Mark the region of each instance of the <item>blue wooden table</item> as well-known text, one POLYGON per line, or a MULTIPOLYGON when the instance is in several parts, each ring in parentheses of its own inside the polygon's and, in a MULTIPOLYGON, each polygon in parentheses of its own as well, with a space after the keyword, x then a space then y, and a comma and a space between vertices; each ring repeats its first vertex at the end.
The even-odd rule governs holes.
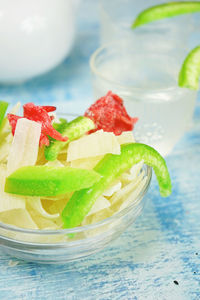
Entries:
MULTIPOLYGON (((61 265, 39 265, 16 260, 0 252, 0 299, 4 300, 15 299, 49 299, 109 299, 182 300, 196 300, 200 298, 200 185, 200 96, 196 105, 194 117, 194 125, 176 146, 172 155, 166 159, 171 173, 174 187, 172 196, 167 199, 161 199, 154 178, 148 195, 149 200, 143 214, 137 220, 121 237, 104 250, 97 254, 79 261, 61 265)), ((55 103, 61 111, 72 112, 76 109, 81 114, 89 104, 93 102, 90 73, 88 61, 91 54, 98 46, 98 33, 99 27, 97 11, 97 1, 85 0, 80 11, 80 16, 78 25, 79 29, 76 42, 70 57, 61 65, 49 73, 19 86, 0 86, 0 97, 13 103, 17 101, 26 102, 33 101, 37 103, 55 103), (89 10, 91 17, 87 18, 89 10)))

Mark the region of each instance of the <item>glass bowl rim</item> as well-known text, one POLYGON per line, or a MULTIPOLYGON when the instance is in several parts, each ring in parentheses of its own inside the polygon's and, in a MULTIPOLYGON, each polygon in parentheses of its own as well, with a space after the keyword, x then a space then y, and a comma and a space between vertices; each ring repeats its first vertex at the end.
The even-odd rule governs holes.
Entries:
MULTIPOLYGON (((121 84, 118 82, 106 77, 100 72, 96 66, 96 60, 99 54, 103 51, 110 48, 111 49, 116 49, 118 45, 121 45, 121 43, 114 41, 116 42, 110 42, 102 45, 95 50, 90 57, 90 61, 89 62, 92 73, 109 83, 113 84, 117 87, 128 91, 130 91, 125 93, 130 94, 132 93, 130 92, 140 92, 144 91, 144 88, 130 86, 121 84), (113 46, 115 45, 116 47, 113 46)), ((150 93, 154 93, 156 94, 162 92, 167 92, 167 93, 176 91, 179 92, 187 89, 181 88, 179 87, 177 81, 177 85, 172 85, 168 87, 158 88, 157 89, 153 88, 152 89, 148 87, 148 88, 145 89, 150 93)), ((162 51, 150 50, 152 51, 148 51, 148 53, 152 52, 154 54, 159 53, 162 55, 169 55, 169 52, 167 51, 163 53, 162 51)), ((187 50, 187 47, 183 49, 187 50)), ((127 43, 131 43, 133 42, 129 42, 127 43)))

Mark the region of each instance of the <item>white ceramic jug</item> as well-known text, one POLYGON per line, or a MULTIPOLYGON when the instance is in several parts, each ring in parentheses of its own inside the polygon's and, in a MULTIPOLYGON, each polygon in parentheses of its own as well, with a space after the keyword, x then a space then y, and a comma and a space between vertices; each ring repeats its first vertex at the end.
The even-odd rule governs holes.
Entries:
POLYGON ((0 82, 5 83, 16 83, 24 81, 34 76, 44 73, 57 65, 68 55, 73 43, 75 32, 75 25, 76 9, 80 0, 0 0, 0 82))

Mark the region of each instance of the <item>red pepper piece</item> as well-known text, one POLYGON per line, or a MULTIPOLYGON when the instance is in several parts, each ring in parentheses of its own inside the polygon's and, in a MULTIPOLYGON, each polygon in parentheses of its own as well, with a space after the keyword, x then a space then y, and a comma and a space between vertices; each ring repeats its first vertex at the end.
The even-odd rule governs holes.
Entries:
POLYGON ((49 140, 47 136, 45 134, 41 133, 40 140, 40 146, 45 145, 45 146, 49 146, 49 140))
POLYGON ((42 130, 40 131, 46 135, 48 135, 57 140, 64 141, 65 141, 69 138, 65 137, 64 137, 57 131, 56 131, 52 125, 52 121, 50 116, 48 114, 41 106, 37 106, 32 103, 28 103, 23 106, 24 110, 24 117, 31 120, 41 123, 42 127, 42 130))
POLYGON ((47 112, 52 112, 56 110, 56 107, 54 106, 39 106, 41 107, 47 112))
MULTIPOLYGON (((55 110, 54 107, 50 106, 44 106, 46 107, 41 106, 37 106, 33 103, 28 103, 23 106, 24 112, 24 118, 37 122, 41 124, 40 146, 44 145, 48 146, 49 145, 49 141, 48 136, 60 141, 64 141, 68 140, 68 137, 64 137, 57 131, 56 131, 52 125, 52 121, 53 117, 48 115, 48 112, 55 110)), ((15 115, 9 114, 8 115, 8 119, 11 126, 13 135, 14 135, 15 130, 18 119, 23 118, 15 115)))
POLYGON ((17 122, 21 117, 22 119, 22 117, 12 114, 7 114, 7 116, 9 123, 11 126, 12 130, 12 134, 14 135, 17 122))
POLYGON ((87 111, 85 112, 85 116, 91 118, 94 122, 96 126, 96 129, 90 132, 90 133, 95 131, 101 129, 108 132, 112 132, 116 135, 120 135, 124 131, 133 131, 134 125, 138 120, 138 118, 133 118, 129 116, 123 104, 123 100, 117 95, 110 91, 103 97, 102 97, 89 107, 87 111))

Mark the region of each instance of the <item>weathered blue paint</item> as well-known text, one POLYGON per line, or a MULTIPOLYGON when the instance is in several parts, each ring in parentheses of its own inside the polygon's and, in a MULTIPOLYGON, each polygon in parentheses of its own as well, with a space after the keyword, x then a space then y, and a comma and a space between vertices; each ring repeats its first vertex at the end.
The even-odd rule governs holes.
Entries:
MULTIPOLYGON (((14 259, 0 252, 0 300, 19 299, 55 300, 64 299, 95 299, 174 300, 195 300, 200 299, 200 194, 199 190, 200 178, 200 96, 196 106, 194 118, 194 125, 176 146, 172 155, 166 159, 173 179, 173 194, 167 199, 160 198, 155 179, 153 181, 149 193, 149 201, 141 217, 117 240, 104 250, 97 254, 85 259, 65 265, 39 265, 32 263, 20 262, 14 267, 9 266, 9 261, 14 259), (174 284, 175 279, 180 285, 174 284)), ((57 104, 60 111, 73 112, 75 108, 79 109, 78 113, 82 113, 89 104, 93 101, 90 75, 88 62, 90 54, 98 47, 98 17, 96 11, 97 1, 84 0, 80 14, 78 35, 74 48, 70 57, 54 70, 45 75, 18 86, 0 86, 0 98, 14 103, 19 100, 23 102, 33 101, 39 103, 57 104), (92 16, 86 19, 85 15, 89 10, 92 16)))

